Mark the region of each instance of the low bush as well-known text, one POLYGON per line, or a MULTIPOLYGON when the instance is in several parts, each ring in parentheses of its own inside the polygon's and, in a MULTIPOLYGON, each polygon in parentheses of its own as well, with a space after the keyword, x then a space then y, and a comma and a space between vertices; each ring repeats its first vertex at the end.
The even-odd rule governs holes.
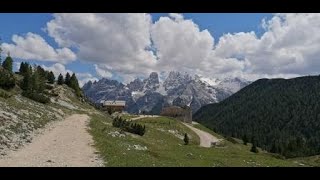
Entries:
POLYGON ((33 100, 41 103, 46 104, 50 102, 50 98, 49 98, 46 96, 42 94, 32 92, 24 91, 23 91, 22 95, 33 100))
POLYGON ((13 73, 10 72, 5 69, 1 68, 0 69, 0 88, 7 89, 11 89, 15 87, 16 81, 15 77, 14 77, 13 73))
POLYGON ((113 123, 112 123, 114 127, 117 127, 124 131, 125 131, 142 136, 145 134, 146 128, 146 127, 136 123, 132 123, 131 121, 126 121, 128 120, 123 119, 120 117, 116 117, 113 119, 113 123))
POLYGON ((7 99, 11 97, 12 95, 12 94, 1 89, 0 90, 0 97, 7 99))
POLYGON ((226 140, 234 144, 238 144, 238 142, 233 138, 229 136, 228 137, 227 135, 226 140))
POLYGON ((51 90, 55 87, 54 86, 47 84, 45 85, 45 89, 51 90))

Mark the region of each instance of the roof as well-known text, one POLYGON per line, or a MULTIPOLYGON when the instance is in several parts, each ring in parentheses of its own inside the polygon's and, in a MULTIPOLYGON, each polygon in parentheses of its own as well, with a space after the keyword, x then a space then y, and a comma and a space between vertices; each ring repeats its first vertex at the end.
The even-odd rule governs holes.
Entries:
POLYGON ((126 101, 120 101, 112 100, 110 101, 104 101, 103 104, 105 106, 125 106, 126 101))

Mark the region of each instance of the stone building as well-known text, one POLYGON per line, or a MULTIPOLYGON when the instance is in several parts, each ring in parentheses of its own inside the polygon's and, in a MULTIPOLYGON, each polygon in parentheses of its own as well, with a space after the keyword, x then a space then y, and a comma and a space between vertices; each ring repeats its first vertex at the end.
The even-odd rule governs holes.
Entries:
POLYGON ((122 112, 124 110, 126 103, 126 101, 125 101, 110 100, 106 101, 101 101, 101 105, 103 110, 110 112, 122 112))
POLYGON ((187 123, 192 123, 192 112, 191 107, 187 106, 182 107, 176 106, 171 106, 169 107, 164 107, 161 112, 160 115, 164 116, 173 117, 187 123))

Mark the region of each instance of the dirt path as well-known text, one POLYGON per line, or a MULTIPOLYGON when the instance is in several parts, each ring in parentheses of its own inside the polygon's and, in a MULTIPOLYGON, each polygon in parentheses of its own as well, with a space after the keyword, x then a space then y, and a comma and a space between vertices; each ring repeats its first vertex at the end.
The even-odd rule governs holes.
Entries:
POLYGON ((200 146, 205 147, 211 147, 211 143, 214 142, 218 142, 219 140, 219 139, 209 133, 206 132, 196 128, 186 123, 182 123, 185 125, 193 131, 199 136, 200 140, 200 146))
MULTIPOLYGON (((193 131, 199 136, 200 140, 200 146, 203 147, 211 147, 211 143, 214 143, 219 141, 219 139, 209 133, 206 132, 201 130, 194 127, 189 124, 185 123, 182 123, 185 125, 193 131)), ((141 115, 138 117, 130 119, 132 120, 136 120, 141 119, 147 117, 161 117, 156 115, 150 116, 152 115, 141 115)), ((192 122, 192 124, 199 124, 196 122, 192 122)))
POLYGON ((139 117, 133 118, 130 120, 136 120, 148 117, 154 117, 152 118, 161 117, 157 115, 139 115, 139 117))
POLYGON ((17 151, 8 152, 8 156, 0 157, 0 166, 10 166, 44 167, 49 166, 60 167, 79 167, 83 166, 88 167, 97 166, 101 166, 102 162, 95 153, 95 149, 91 146, 93 142, 92 138, 86 129, 89 117, 86 115, 75 114, 65 119, 65 120, 54 123, 52 127, 44 129, 44 133, 34 138, 34 140, 17 151))

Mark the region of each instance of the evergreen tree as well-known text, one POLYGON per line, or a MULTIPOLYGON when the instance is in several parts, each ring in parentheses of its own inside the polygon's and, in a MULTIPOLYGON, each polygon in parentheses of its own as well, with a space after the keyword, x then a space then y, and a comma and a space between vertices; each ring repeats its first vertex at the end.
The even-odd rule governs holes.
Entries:
POLYGON ((31 85, 31 92, 39 92, 41 88, 41 85, 40 76, 38 72, 39 71, 36 71, 32 74, 31 79, 31 83, 30 81, 31 85))
POLYGON ((188 145, 189 143, 189 138, 186 132, 184 136, 184 141, 185 145, 188 145))
POLYGON ((22 74, 25 72, 25 63, 23 62, 21 62, 19 70, 19 74, 23 75, 22 74))
POLYGON ((59 74, 58 79, 58 83, 57 81, 58 85, 62 85, 64 83, 64 79, 62 74, 59 74))
POLYGON ((71 77, 69 73, 67 72, 66 74, 64 83, 70 87, 71 81, 71 77))
MULTIPOLYGON (((2 49, 0 45, 0 65, 2 64, 2 49)), ((1 45, 1 37, 0 39, 0 43, 1 45)))
POLYGON ((40 78, 44 80, 47 80, 48 76, 47 78, 48 74, 47 71, 44 70, 41 66, 37 66, 36 71, 37 71, 40 78))
POLYGON ((242 139, 243 140, 243 144, 246 145, 247 145, 248 139, 246 135, 244 135, 242 139))
POLYGON ((250 151, 256 153, 258 153, 258 150, 255 143, 253 143, 250 151))
POLYGON ((76 76, 75 73, 73 73, 70 79, 70 83, 69 87, 70 87, 75 90, 75 93, 78 97, 82 96, 81 89, 80 89, 78 81, 76 76))
POLYGON ((12 89, 15 85, 16 80, 13 74, 13 73, 10 72, 5 69, 0 68, 0 88, 7 89, 12 89))
POLYGON ((50 84, 54 84, 55 78, 54 74, 51 70, 48 75, 48 81, 50 84))
POLYGON ((25 63, 24 65, 25 69, 25 73, 23 70, 24 77, 23 80, 21 84, 21 89, 25 90, 26 91, 30 91, 32 87, 31 82, 32 71, 32 67, 29 65, 25 63))
POLYGON ((12 57, 11 59, 9 52, 7 58, 3 61, 2 66, 2 67, 10 72, 12 72, 13 64, 13 62, 12 57))

